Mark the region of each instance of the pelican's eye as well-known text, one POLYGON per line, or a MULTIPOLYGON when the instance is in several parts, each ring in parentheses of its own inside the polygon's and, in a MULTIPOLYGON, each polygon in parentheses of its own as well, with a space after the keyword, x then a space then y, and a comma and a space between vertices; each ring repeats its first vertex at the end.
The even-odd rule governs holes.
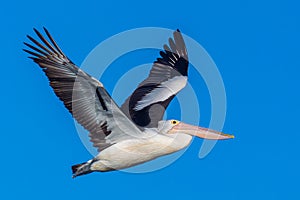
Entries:
POLYGON ((179 123, 178 122, 177 120, 171 120, 171 124, 175 125, 179 123))

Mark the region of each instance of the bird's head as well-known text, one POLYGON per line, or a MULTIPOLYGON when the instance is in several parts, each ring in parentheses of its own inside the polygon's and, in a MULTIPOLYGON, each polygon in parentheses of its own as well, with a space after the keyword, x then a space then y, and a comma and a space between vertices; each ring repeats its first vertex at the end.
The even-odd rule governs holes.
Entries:
POLYGON ((184 123, 177 120, 168 120, 166 121, 160 121, 158 124, 158 129, 160 133, 165 134, 174 134, 178 133, 191 135, 192 136, 196 136, 204 139, 219 140, 229 139, 234 138, 234 136, 206 128, 204 128, 187 124, 184 123))

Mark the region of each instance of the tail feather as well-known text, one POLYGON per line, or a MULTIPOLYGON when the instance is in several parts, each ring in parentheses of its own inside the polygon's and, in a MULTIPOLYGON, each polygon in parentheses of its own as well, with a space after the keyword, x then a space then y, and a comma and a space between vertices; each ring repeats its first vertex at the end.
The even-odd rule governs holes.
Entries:
POLYGON ((87 174, 92 172, 91 168, 90 170, 91 162, 89 161, 87 162, 86 162, 78 164, 72 166, 72 174, 73 174, 72 178, 74 178, 81 175, 87 174))
POLYGON ((72 166, 72 173, 75 174, 81 166, 82 166, 87 162, 83 162, 85 163, 77 164, 72 166))

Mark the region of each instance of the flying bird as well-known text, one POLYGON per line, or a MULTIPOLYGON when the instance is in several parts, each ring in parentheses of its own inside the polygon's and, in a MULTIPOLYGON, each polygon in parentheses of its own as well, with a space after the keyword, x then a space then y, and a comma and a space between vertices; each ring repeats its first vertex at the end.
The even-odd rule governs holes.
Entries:
POLYGON ((72 166, 73 177, 75 177, 97 171, 103 172, 128 168, 180 150, 188 146, 194 136, 206 139, 219 140, 234 138, 234 136, 209 129, 187 124, 176 120, 162 120, 166 108, 178 92, 185 87, 187 82, 189 61, 186 46, 181 33, 178 29, 173 33, 173 38, 169 38, 168 45, 164 45, 159 57, 154 62, 148 77, 142 82, 137 87, 121 107, 116 104, 104 87, 102 83, 82 70, 77 66, 66 56, 50 34, 48 30, 44 27, 44 31, 47 37, 43 36, 40 32, 34 29, 39 41, 28 35, 27 36, 31 43, 23 42, 30 49, 22 49, 26 52, 30 54, 29 58, 39 65, 49 79, 50 85, 59 99, 63 102, 65 106, 72 115, 89 133, 90 140, 99 152, 97 156, 83 163, 72 166))

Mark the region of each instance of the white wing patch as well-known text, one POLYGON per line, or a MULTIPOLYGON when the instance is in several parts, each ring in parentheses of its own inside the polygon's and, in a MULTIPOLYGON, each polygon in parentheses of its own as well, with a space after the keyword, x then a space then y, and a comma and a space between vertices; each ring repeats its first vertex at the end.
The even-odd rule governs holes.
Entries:
POLYGON ((154 103, 161 102, 166 100, 173 95, 174 95, 179 92, 182 88, 184 88, 187 82, 187 77, 185 76, 175 76, 175 77, 166 81, 161 83, 158 88, 156 88, 149 93, 144 96, 140 101, 138 101, 136 105, 133 109, 133 110, 137 111, 141 110, 146 107, 154 103))

